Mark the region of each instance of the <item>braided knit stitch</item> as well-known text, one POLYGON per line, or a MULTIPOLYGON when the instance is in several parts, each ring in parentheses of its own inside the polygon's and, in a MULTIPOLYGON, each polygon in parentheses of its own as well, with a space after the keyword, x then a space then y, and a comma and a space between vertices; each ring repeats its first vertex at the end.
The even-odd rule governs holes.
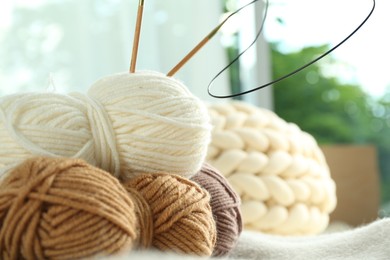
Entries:
POLYGON ((323 231, 327 226, 330 212, 334 210, 336 204, 335 183, 331 178, 328 166, 320 149, 312 136, 302 131, 294 124, 285 122, 271 111, 240 102, 234 102, 230 104, 217 104, 209 106, 209 111, 214 128, 212 134, 212 141, 209 147, 207 160, 225 176, 241 198, 244 228, 258 230, 263 232, 281 234, 313 234, 323 231))

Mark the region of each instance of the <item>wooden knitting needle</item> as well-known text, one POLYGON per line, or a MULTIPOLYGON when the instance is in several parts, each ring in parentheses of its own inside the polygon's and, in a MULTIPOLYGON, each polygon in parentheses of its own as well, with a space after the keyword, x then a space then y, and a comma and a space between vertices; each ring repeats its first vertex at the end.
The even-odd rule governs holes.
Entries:
POLYGON ((206 44, 209 40, 213 38, 223 25, 234 15, 239 12, 243 9, 260 0, 254 0, 249 3, 246 4, 235 11, 228 16, 215 28, 199 43, 181 60, 178 64, 167 73, 167 76, 172 76, 182 67, 206 44))
POLYGON ((135 33, 133 43, 132 55, 130 67, 130 73, 134 73, 135 72, 137 56, 141 29, 142 19, 143 14, 144 0, 139 0, 139 2, 137 16, 135 31, 135 33))
POLYGON ((212 39, 222 26, 227 20, 226 18, 224 21, 215 28, 200 42, 181 60, 178 64, 167 73, 167 76, 172 76, 182 67, 202 48, 210 39, 212 39))

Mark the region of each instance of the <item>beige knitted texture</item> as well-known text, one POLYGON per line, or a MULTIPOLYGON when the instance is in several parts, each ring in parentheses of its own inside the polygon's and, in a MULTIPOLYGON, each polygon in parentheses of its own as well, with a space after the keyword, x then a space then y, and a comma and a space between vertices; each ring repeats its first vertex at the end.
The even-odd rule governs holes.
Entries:
POLYGON ((271 111, 237 101, 226 104, 215 104, 208 106, 213 125, 212 140, 208 150, 207 161, 222 172, 242 199, 242 211, 244 228, 273 234, 290 235, 316 234, 322 231, 327 227, 329 219, 329 213, 333 211, 336 205, 336 199, 335 184, 330 175, 329 169, 323 154, 314 138, 294 124, 286 122, 271 111))

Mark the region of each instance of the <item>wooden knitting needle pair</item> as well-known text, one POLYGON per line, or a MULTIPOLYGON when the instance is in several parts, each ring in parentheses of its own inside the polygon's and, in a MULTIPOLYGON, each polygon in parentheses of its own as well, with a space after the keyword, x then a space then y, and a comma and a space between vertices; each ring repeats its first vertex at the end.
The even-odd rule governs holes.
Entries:
MULTIPOLYGON (((204 38, 174 67, 167 73, 167 76, 172 76, 188 62, 206 43, 215 36, 215 35, 223 25, 229 18, 228 17, 223 21, 215 28, 204 38)), ((133 42, 132 56, 131 60, 130 69, 130 73, 134 73, 135 71, 137 56, 138 51, 142 20, 144 4, 144 0, 140 0, 138 7, 136 25, 135 30, 135 34, 133 42)))

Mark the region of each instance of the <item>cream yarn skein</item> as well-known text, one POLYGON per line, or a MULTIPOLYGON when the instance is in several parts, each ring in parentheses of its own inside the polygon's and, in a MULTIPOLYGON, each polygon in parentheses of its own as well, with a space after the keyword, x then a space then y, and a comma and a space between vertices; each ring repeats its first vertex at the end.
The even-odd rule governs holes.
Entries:
POLYGON ((328 226, 329 214, 335 209, 336 201, 335 184, 330 175, 329 169, 323 154, 312 136, 302 131, 294 124, 286 122, 271 111, 263 109, 241 102, 233 102, 225 104, 214 104, 209 106, 209 111, 214 128, 212 132, 212 141, 209 147, 207 161, 221 172, 240 196, 242 201, 242 212, 244 228, 269 233, 285 235, 294 235, 315 234, 324 230, 328 226))
POLYGON ((166 172, 190 177, 200 170, 206 156, 211 130, 207 109, 203 103, 191 93, 181 82, 156 72, 118 73, 101 79, 92 85, 87 94, 75 93, 67 95, 48 93, 30 93, 5 96, 0 99, 0 173, 4 173, 9 168, 22 160, 32 156, 44 156, 80 158, 121 178, 127 179, 142 173, 166 172))

